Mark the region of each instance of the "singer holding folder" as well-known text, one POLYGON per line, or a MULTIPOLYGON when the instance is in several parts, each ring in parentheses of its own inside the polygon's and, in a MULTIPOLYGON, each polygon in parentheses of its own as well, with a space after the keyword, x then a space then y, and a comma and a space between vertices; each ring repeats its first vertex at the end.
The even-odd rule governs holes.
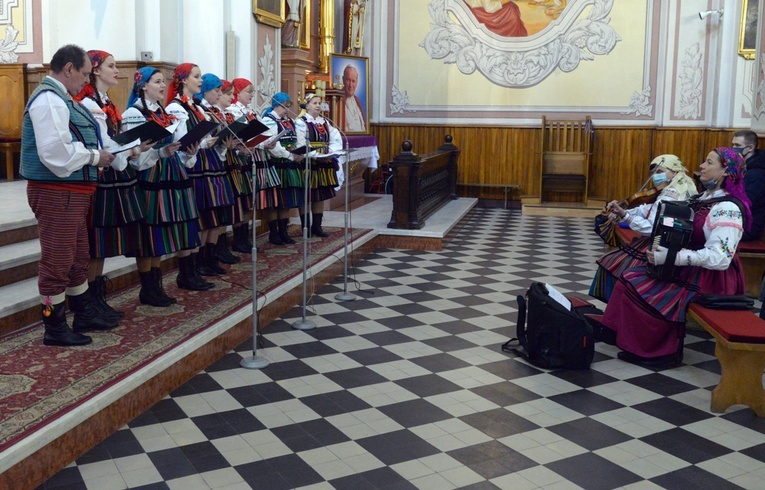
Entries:
MULTIPOLYGON (((198 163, 203 163, 201 176, 198 180, 200 185, 195 185, 198 206, 203 230, 202 234, 206 236, 204 247, 207 268, 218 275, 226 272, 218 263, 232 264, 240 259, 232 254, 219 254, 219 238, 225 235, 226 227, 232 224, 232 207, 234 203, 234 194, 226 165, 228 154, 233 152, 238 143, 235 137, 229 131, 229 136, 220 136, 213 148, 201 150, 202 157, 198 163)), ((216 105, 220 99, 222 82, 219 77, 211 73, 207 73, 202 76, 202 83, 199 96, 201 106, 208 120, 218 123, 222 129, 227 125, 222 112, 216 105)), ((207 271, 200 270, 201 274, 207 271)))
MULTIPOLYGON (((194 102, 194 96, 200 92, 202 81, 201 70, 197 65, 190 63, 182 63, 175 68, 172 80, 168 88, 167 105, 167 112, 180 120, 179 132, 186 132, 181 140, 181 151, 187 135, 199 142, 199 151, 193 165, 188 165, 188 174, 194 189, 193 193, 200 222, 200 240, 202 247, 191 251, 190 257, 193 271, 184 265, 177 276, 178 286, 184 289, 203 290, 214 288, 214 284, 201 278, 201 275, 217 275, 219 270, 225 272, 215 261, 216 269, 210 267, 214 258, 205 246, 211 228, 214 228, 215 218, 214 209, 220 200, 225 203, 228 196, 216 194, 217 190, 206 187, 205 173, 220 165, 220 155, 213 147, 217 141, 217 137, 207 137, 209 131, 198 131, 211 123, 213 129, 216 125, 209 122, 202 108, 194 102), (209 162, 217 157, 217 162, 209 162)), ((228 206, 232 203, 228 198, 228 206)))
MULTIPOLYGON (((255 188, 253 192, 253 208, 264 212, 275 209, 279 204, 279 195, 277 191, 281 183, 275 170, 268 161, 267 147, 264 147, 265 141, 251 147, 249 142, 245 151, 248 165, 243 168, 243 172, 248 175, 252 172, 255 188)), ((237 78, 231 81, 234 87, 232 104, 225 111, 230 114, 238 121, 244 120, 251 122, 256 120, 263 122, 257 115, 250 105, 255 91, 253 84, 246 78, 237 78)), ((235 239, 234 246, 235 250, 245 252, 238 247, 237 243, 245 244, 244 239, 249 247, 247 253, 252 249, 246 225, 243 225, 240 234, 240 242, 235 239)), ((273 147, 273 142, 267 145, 273 147)))
MULTIPOLYGON (((188 271, 191 267, 191 251, 200 245, 198 217, 191 184, 185 169, 195 164, 197 147, 193 145, 184 152, 179 151, 181 145, 179 141, 186 131, 185 125, 165 111, 161 104, 165 97, 166 85, 163 74, 155 67, 143 67, 135 72, 133 89, 122 122, 123 130, 128 130, 153 122, 165 128, 171 134, 158 142, 155 148, 139 155, 139 184, 143 192, 147 210, 146 218, 141 227, 140 253, 136 259, 141 282, 139 301, 143 304, 162 307, 171 306, 177 300, 167 295, 162 286, 160 263, 163 255, 177 252, 179 268, 188 271)), ((202 289, 202 280, 194 281, 185 277, 185 284, 202 289)))
MULTIPOLYGON (((92 217, 88 229, 90 256, 88 279, 89 289, 102 315, 106 318, 116 321, 123 317, 125 313, 116 311, 105 301, 107 279, 103 274, 105 258, 124 256, 136 257, 139 247, 139 224, 145 217, 145 205, 137 181, 135 166, 141 153, 149 150, 154 146, 153 142, 145 141, 127 150, 116 153, 112 165, 98 172, 98 182, 92 206, 92 217)), ((122 116, 108 96, 108 89, 119 84, 119 72, 114 57, 109 53, 99 50, 89 50, 88 54, 92 64, 89 82, 75 98, 88 110, 99 125, 105 150, 114 151, 120 145, 111 139, 119 133, 122 116)))
POLYGON ((292 104, 288 94, 280 92, 272 96, 271 106, 264 114, 264 122, 269 128, 268 136, 282 135, 269 151, 271 164, 279 174, 281 184, 279 188, 279 206, 275 213, 266 216, 269 221, 269 242, 278 245, 295 243, 288 233, 289 213, 291 208, 302 208, 304 204, 304 198, 302 178, 302 165, 303 155, 291 153, 298 148, 304 148, 306 144, 304 134, 296 130, 295 122, 287 114, 292 104))
POLYGON ((309 197, 311 205, 312 220, 308 217, 301 214, 301 221, 309 230, 309 236, 328 237, 321 228, 323 217, 324 201, 332 198, 336 195, 335 188, 341 184, 337 172, 341 172, 338 155, 344 149, 340 132, 321 115, 321 97, 314 94, 308 94, 305 100, 304 108, 307 113, 296 121, 298 129, 316 150, 312 150, 309 155, 312 159, 309 197))

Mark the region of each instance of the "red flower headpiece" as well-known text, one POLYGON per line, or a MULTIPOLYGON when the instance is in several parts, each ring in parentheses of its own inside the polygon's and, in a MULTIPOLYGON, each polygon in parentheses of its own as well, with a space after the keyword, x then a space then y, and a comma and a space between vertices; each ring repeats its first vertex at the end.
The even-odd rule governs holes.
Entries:
POLYGON ((182 63, 175 68, 171 82, 168 88, 168 92, 166 102, 168 104, 178 95, 181 83, 183 83, 189 75, 192 69, 198 65, 191 63, 182 63))

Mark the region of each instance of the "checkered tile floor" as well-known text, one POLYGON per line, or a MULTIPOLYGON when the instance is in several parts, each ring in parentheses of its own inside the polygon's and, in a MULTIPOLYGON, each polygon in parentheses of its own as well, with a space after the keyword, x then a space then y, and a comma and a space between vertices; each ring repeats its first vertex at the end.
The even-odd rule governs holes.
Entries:
POLYGON ((442 252, 379 250, 355 269, 359 300, 342 304, 333 300, 343 283, 328 285, 314 298, 312 319, 319 328, 306 332, 293 330, 290 324, 302 315, 298 307, 268 328, 260 354, 272 361, 263 371, 240 369, 239 361, 250 354, 251 343, 245 343, 45 483, 43 488, 92 489, 141 488, 214 489, 399 489, 500 488, 507 489, 714 488, 763 488, 765 479, 765 423, 744 407, 720 416, 709 412, 710 391, 719 380, 719 366, 713 354, 714 345, 703 332, 688 331, 684 367, 661 371, 648 370, 617 360, 615 347, 600 344, 590 371, 543 372, 500 350, 501 344, 515 332, 516 299, 534 279, 552 284, 565 293, 586 293, 603 243, 591 232, 589 219, 521 217, 518 212, 478 209, 465 218, 442 252))

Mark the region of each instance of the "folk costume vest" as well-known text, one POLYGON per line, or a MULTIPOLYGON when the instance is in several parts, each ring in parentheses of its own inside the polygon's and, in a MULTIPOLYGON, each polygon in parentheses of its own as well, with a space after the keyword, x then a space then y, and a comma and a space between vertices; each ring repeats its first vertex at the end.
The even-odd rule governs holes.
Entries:
POLYGON ((87 149, 98 149, 101 141, 97 122, 93 119, 89 111, 75 101, 58 85, 51 78, 46 77, 31 95, 23 116, 20 168, 21 175, 28 180, 43 182, 58 182, 65 181, 74 183, 97 182, 98 178, 98 167, 87 165, 76 171, 67 177, 58 177, 43 164, 38 154, 32 122, 28 111, 30 106, 39 95, 46 91, 52 91, 65 102, 69 110, 69 127, 73 141, 80 141, 87 149))

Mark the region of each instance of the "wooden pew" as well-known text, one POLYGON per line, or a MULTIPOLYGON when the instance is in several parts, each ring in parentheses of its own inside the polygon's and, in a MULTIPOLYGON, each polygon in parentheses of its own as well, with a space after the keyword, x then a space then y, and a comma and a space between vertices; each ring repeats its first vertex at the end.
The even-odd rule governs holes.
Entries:
POLYGON ((742 264, 745 278, 746 288, 746 295, 756 298, 759 296, 763 273, 765 270, 765 241, 761 240, 745 241, 740 242, 738 247, 737 252, 742 264))
POLYGON ((765 393, 763 389, 762 378, 765 371, 765 321, 749 310, 715 310, 702 307, 691 302, 687 311, 688 318, 693 319, 712 335, 716 339, 715 354, 721 365, 721 379, 711 396, 711 412, 721 413, 731 406, 738 404, 743 404, 753 409, 758 417, 765 417, 765 393))
POLYGON ((411 141, 407 140, 402 143, 402 152, 389 162, 393 177, 393 208, 388 228, 405 229, 422 229, 426 219, 450 200, 457 199, 456 190, 457 162, 459 150, 452 142, 452 135, 446 135, 444 144, 431 153, 420 155, 414 153, 411 141))

